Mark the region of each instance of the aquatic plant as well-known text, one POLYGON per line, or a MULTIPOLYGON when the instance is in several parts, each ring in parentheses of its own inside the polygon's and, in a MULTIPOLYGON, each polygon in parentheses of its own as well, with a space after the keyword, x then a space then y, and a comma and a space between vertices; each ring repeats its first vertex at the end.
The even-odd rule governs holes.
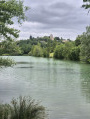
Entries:
POLYGON ((28 98, 26 97, 20 97, 17 99, 12 99, 11 103, 9 104, 1 104, 0 107, 0 119, 45 119, 46 117, 45 108, 42 106, 38 104, 40 103, 35 103, 35 100, 32 100, 29 96, 28 98))

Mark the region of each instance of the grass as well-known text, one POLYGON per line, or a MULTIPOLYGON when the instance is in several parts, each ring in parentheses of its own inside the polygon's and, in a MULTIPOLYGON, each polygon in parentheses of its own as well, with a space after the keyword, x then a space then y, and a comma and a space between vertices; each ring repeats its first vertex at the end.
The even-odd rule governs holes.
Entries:
POLYGON ((0 57, 0 66, 10 66, 15 65, 15 63, 12 59, 6 58, 4 58, 0 57))
POLYGON ((12 99, 11 104, 1 104, 0 107, 0 119, 45 119, 46 117, 45 108, 37 103, 36 104, 34 100, 30 100, 32 99, 30 97, 26 98, 28 97, 20 97, 17 99, 12 99))

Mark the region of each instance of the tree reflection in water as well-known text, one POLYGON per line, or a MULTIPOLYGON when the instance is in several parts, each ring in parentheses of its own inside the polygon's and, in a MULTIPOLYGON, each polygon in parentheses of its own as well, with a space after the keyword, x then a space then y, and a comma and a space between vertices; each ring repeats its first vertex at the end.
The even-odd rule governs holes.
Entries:
POLYGON ((87 66, 87 64, 83 64, 82 66, 81 64, 81 87, 82 93, 86 98, 86 100, 89 104, 90 102, 90 65, 87 66))

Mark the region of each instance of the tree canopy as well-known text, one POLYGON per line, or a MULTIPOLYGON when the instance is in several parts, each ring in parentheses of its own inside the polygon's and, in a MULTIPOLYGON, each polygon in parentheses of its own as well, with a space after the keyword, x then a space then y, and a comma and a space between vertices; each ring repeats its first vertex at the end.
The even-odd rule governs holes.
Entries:
POLYGON ((23 20, 24 22, 26 20, 25 11, 29 10, 27 9, 29 8, 23 5, 23 1, 19 0, 20 1, 14 0, 7 0, 9 1, 5 0, 1 0, 0 3, 0 36, 3 36, 7 39, 11 39, 12 37, 11 36, 15 37, 15 38, 19 37, 19 30, 15 29, 16 28, 12 28, 9 26, 14 24, 14 22, 12 18, 16 17, 19 24, 21 24, 23 20))
POLYGON ((81 45, 80 52, 81 50, 80 54, 81 60, 86 62, 89 63, 90 63, 90 26, 88 27, 86 27, 86 31, 87 32, 83 33, 83 36, 81 41, 81 45))

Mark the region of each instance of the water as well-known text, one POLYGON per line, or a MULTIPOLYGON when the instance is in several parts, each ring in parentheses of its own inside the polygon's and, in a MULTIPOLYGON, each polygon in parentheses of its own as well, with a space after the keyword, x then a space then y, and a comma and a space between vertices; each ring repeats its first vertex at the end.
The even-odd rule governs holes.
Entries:
POLYGON ((30 96, 34 99, 41 101, 41 105, 42 104, 46 107, 46 111, 47 109, 49 114, 49 119, 90 119, 90 65, 77 63, 76 62, 62 61, 51 59, 42 58, 38 58, 27 56, 17 56, 15 57, 10 57, 13 58, 17 63, 17 65, 13 67, 1 68, 0 69, 0 102, 9 102, 13 97, 17 97, 21 95, 24 96, 30 96))

